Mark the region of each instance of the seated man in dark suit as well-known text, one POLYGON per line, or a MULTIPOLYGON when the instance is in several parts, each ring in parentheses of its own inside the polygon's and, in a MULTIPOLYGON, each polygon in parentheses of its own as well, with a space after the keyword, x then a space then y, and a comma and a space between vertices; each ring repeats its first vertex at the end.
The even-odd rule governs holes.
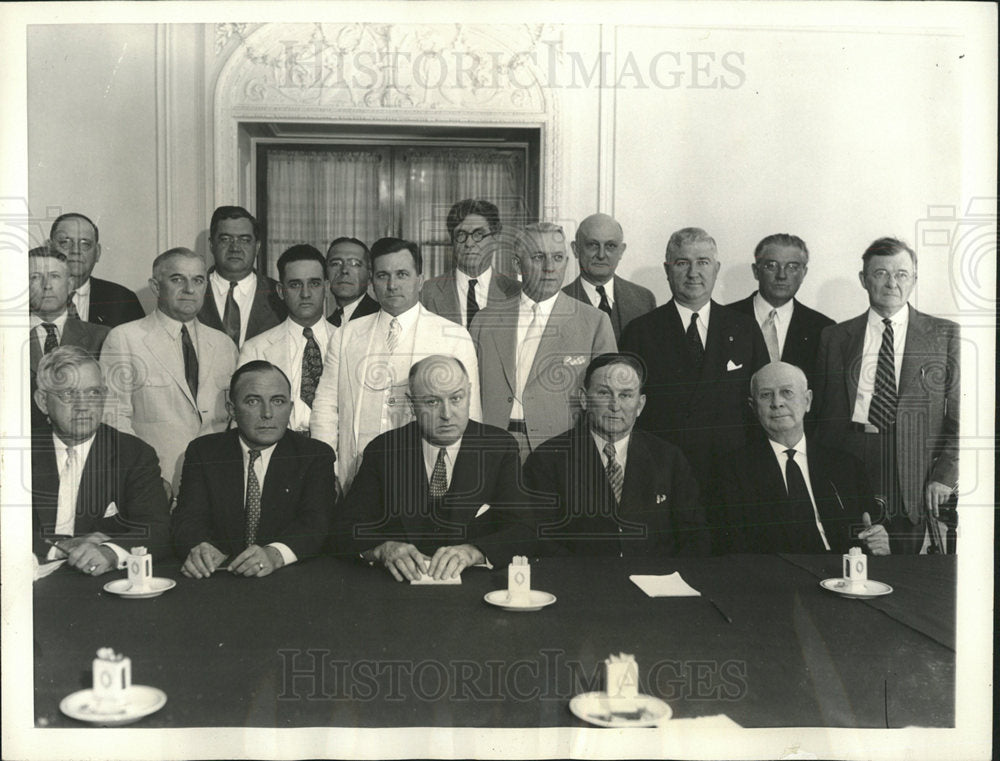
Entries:
POLYGON ((424 572, 436 579, 455 578, 468 566, 483 564, 505 565, 513 555, 534 549, 528 497, 520 490, 520 463, 516 441, 506 431, 469 420, 470 382, 465 366, 452 356, 432 355, 412 364, 409 375, 409 398, 417 420, 376 437, 365 449, 360 469, 344 502, 335 539, 338 551, 358 555, 371 564, 383 564, 397 581, 419 579, 424 572))
POLYGON ((825 315, 802 304, 795 297, 807 273, 809 254, 805 241, 795 235, 775 234, 766 237, 759 242, 754 252, 753 274, 759 285, 758 291, 746 298, 728 305, 733 309, 754 317, 761 331, 772 362, 780 360, 801 368, 805 373, 812 389, 815 383, 815 370, 820 333, 835 322, 825 315))
POLYGON ((172 517, 172 533, 175 552, 185 560, 181 571, 192 578, 207 578, 228 558, 226 570, 242 576, 266 576, 278 568, 319 552, 327 536, 336 495, 334 472, 335 455, 329 446, 287 429, 292 404, 289 380, 279 368, 263 360, 254 360, 238 368, 231 379, 227 407, 236 424, 236 429, 199 437, 187 447, 177 505, 172 517))
POLYGON ((694 475, 679 448, 633 426, 647 399, 641 391, 645 373, 641 362, 633 355, 609 353, 594 358, 587 367, 580 399, 586 414, 576 427, 544 443, 529 456, 525 465, 526 482, 536 494, 539 546, 544 554, 642 556, 707 555, 710 544, 694 475))
POLYGON ((145 314, 135 292, 121 285, 91 276, 92 272, 102 253, 97 225, 84 215, 75 211, 58 216, 51 226, 49 244, 51 249, 66 256, 70 272, 75 281, 71 308, 81 320, 110 328, 134 320, 143 318, 145 314))
POLYGON ((67 557, 69 565, 93 576, 124 567, 130 548, 143 545, 155 557, 169 551, 169 512, 155 451, 142 440, 101 423, 107 390, 99 361, 83 349, 63 345, 45 356, 39 362, 35 400, 52 426, 35 432, 32 442, 32 474, 33 550, 38 557, 52 560, 67 557))
POLYGON ((889 537, 884 525, 871 526, 869 513, 877 507, 861 461, 844 452, 823 446, 804 432, 803 419, 813 400, 803 370, 781 361, 764 366, 751 379, 751 405, 767 435, 729 458, 722 479, 724 517, 718 522, 717 551, 768 553, 844 553, 853 545, 863 544, 870 554, 889 555, 889 537), (857 535, 854 529, 863 526, 857 535))
POLYGON ((358 238, 340 237, 333 240, 328 248, 325 261, 330 293, 336 306, 326 320, 335 327, 339 327, 345 322, 372 314, 380 310, 380 304, 367 293, 371 275, 370 249, 358 238))

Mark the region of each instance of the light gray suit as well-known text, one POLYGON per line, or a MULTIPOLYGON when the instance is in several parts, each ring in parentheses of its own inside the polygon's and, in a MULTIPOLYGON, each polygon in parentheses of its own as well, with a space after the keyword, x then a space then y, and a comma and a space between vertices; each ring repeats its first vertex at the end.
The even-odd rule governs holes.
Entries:
MULTIPOLYGON (((574 402, 575 393, 582 384, 584 372, 592 357, 617 350, 608 315, 560 292, 557 296, 533 361, 522 398, 529 448, 533 450, 544 441, 573 427, 577 406, 574 402)), ((519 297, 482 309, 473 320, 471 334, 476 345, 479 359, 479 372, 483 385, 482 401, 485 423, 504 429, 508 429, 517 380, 517 329, 519 297)))
POLYGON ((100 360, 104 367, 110 394, 105 414, 106 422, 123 432, 136 435, 154 448, 159 458, 163 477, 169 480, 176 490, 179 483, 183 454, 188 444, 196 437, 224 430, 228 421, 225 400, 230 379, 236 367, 237 353, 234 343, 222 332, 208 327, 196 320, 187 325, 196 335, 199 371, 197 400, 193 397, 186 381, 180 341, 173 338, 164 325, 166 317, 157 310, 147 317, 118 326, 111 330, 103 346, 100 360))
MULTIPOLYGON (((615 275, 613 279, 614 301, 611 311, 611 322, 616 341, 620 340, 621 335, 624 329, 633 319, 649 312, 656 308, 655 296, 650 290, 615 275)), ((564 293, 586 304, 596 307, 599 305, 590 301, 579 276, 563 289, 564 293)))
MULTIPOLYGON (((461 313, 455 273, 452 271, 445 275, 425 281, 421 291, 420 301, 427 309, 453 322, 461 324, 461 313)), ((488 305, 498 303, 517 296, 521 289, 519 281, 502 274, 493 268, 486 304, 480 304, 480 310, 488 305)))
MULTIPOLYGON (((336 450, 338 475, 345 493, 357 472, 365 446, 381 432, 362 421, 363 413, 372 413, 360 403, 367 385, 370 393, 384 381, 387 359, 383 336, 376 330, 380 312, 345 323, 333 333, 325 353, 324 367, 313 404, 310 422, 310 435, 332 446, 336 450)), ((482 415, 479 400, 479 381, 475 348, 466 329, 417 305, 418 312, 413 329, 413 350, 406 362, 408 367, 420 359, 437 354, 454 356, 462 362, 468 372, 471 386, 470 417, 479 421, 482 415)), ((387 402, 391 405, 408 405, 404 396, 394 394, 387 402)), ((405 385, 405 377, 396 381, 405 385)))

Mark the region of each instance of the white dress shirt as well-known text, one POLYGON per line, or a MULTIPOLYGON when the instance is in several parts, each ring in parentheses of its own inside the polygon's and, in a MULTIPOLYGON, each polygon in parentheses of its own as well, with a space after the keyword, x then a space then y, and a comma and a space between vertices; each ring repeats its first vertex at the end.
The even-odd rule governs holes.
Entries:
MULTIPOLYGON (((885 327, 879 314, 869 308, 866 330, 862 352, 857 394, 852 416, 852 422, 868 424, 869 409, 873 394, 879 354, 885 327)), ((909 312, 907 304, 890 318, 893 329, 894 363, 897 392, 902 366, 909 312)))
POLYGON ((89 318, 89 311, 91 288, 91 280, 88 276, 87 282, 77 287, 71 297, 71 299, 75 307, 80 320, 86 322, 89 318))
MULTIPOLYGON (((266 507, 263 502, 264 484, 269 463, 276 446, 275 444, 260 450, 260 455, 254 464, 254 472, 257 478, 262 499, 261 510, 262 515, 266 507)), ((243 498, 244 510, 246 503, 246 493, 248 474, 248 467, 250 459, 250 448, 240 435, 239 440, 242 453, 243 471, 243 498)), ((296 554, 285 544, 281 542, 273 542, 268 545, 277 549, 281 555, 286 566, 298 560, 296 554)))
MULTIPOLYGON (((257 286, 257 276, 252 270, 248 275, 238 282, 234 292, 234 298, 240 311, 240 323, 239 346, 243 346, 246 336, 247 326, 257 286)), ((230 287, 230 281, 220 275, 217 271, 213 270, 209 277, 212 288, 212 292, 221 322, 225 313, 225 305, 230 287)))
POLYGON ((810 479, 806 447, 806 440, 804 435, 794 447, 788 447, 769 438, 769 442, 777 459, 787 493, 787 479, 786 468, 788 460, 786 449, 795 449, 794 459, 802 474, 813 510, 816 527, 827 551, 831 549, 826 537, 824 528, 819 515, 810 479))
MULTIPOLYGON (((468 287, 471 277, 460 269, 455 268, 455 279, 462 326, 467 325, 467 307, 468 287)), ((480 309, 484 308, 488 303, 489 289, 492 277, 492 267, 483 271, 480 275, 476 277, 475 296, 480 309)))
MULTIPOLYGON (((295 431, 308 432, 311 409, 301 398, 302 361, 307 339, 303 334, 304 328, 289 316, 284 323, 291 339, 287 342, 288 374, 291 387, 291 397, 294 403, 289 421, 289 428, 295 431)), ((311 328, 320 351, 321 357, 324 361, 329 338, 335 328, 322 317, 311 328)))
POLYGON ((794 300, 790 300, 780 307, 774 307, 763 298, 758 291, 753 298, 753 306, 755 318, 762 331, 771 311, 776 310, 775 325, 778 343, 778 356, 782 356, 790 322, 794 311, 794 300))
MULTIPOLYGON (((43 325, 43 321, 41 317, 34 313, 30 313, 29 318, 29 323, 31 326, 31 334, 38 342, 39 347, 44 353, 44 347, 47 333, 43 325)), ((68 312, 65 309, 59 316, 49 322, 55 326, 57 342, 61 345, 63 333, 68 316, 68 312)))
POLYGON ((525 385, 543 333, 559 293, 540 302, 535 302, 522 291, 519 299, 516 350, 515 358, 517 383, 510 415, 511 420, 524 420, 524 412, 522 400, 525 385), (540 326, 537 340, 533 340, 525 344, 526 337, 534 316, 534 308, 537 303, 540 326), (525 367, 519 366, 523 360, 525 367))
POLYGON ((181 336, 181 330, 186 324, 196 355, 200 360, 201 354, 198 341, 198 320, 194 318, 186 323, 179 322, 158 309, 153 312, 165 331, 170 335, 175 347, 175 359, 178 363, 183 376, 184 367, 183 346, 181 336))
MULTIPOLYGON (((585 293, 593 306, 599 307, 601 299, 600 294, 597 293, 597 286, 593 284, 583 277, 580 280, 585 293)), ((613 307, 615 302, 614 291, 614 277, 611 277, 603 286, 610 306, 613 307)))
MULTIPOLYGON (((400 427, 413 419, 407 397, 409 371, 413 361, 413 349, 416 332, 416 325, 419 314, 419 303, 394 318, 391 314, 383 310, 378 313, 374 336, 377 342, 374 356, 369 358, 369 363, 382 361, 386 362, 389 373, 381 405, 380 433, 400 427), (384 361, 378 355, 386 351, 384 341, 388 333, 393 319, 397 320, 400 328, 395 350, 391 356, 385 356, 384 361)), ((370 363, 368 375, 376 378, 380 373, 373 373, 370 363)))
MULTIPOLYGON (((421 440, 422 452, 428 483, 430 483, 437 460, 438 453, 442 447, 433 444, 422 438, 421 440)), ((457 456, 461 447, 462 437, 455 442, 445 448, 445 454, 446 478, 449 489, 451 483, 454 466, 457 456)))
MULTIPOLYGON (((616 461, 621 469, 624 476, 626 466, 628 445, 630 438, 630 434, 613 443, 616 453, 616 461)), ((608 459, 604 451, 606 444, 611 443, 593 431, 590 431, 591 435, 597 448, 602 464, 606 468, 608 459)))
MULTIPOLYGON (((701 339, 703 348, 707 346, 707 337, 711 306, 711 301, 708 301, 697 311, 698 315, 697 327, 701 339)), ((683 331, 687 332, 694 310, 682 305, 675 299, 674 304, 680 317, 683 331)))

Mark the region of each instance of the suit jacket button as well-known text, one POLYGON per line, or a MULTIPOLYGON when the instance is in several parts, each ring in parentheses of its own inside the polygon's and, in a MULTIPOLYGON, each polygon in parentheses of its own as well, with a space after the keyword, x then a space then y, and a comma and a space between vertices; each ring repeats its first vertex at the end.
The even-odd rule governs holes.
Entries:
POLYGON ((507 400, 507 402, 511 402, 513 401, 513 397, 508 397, 507 400))
POLYGON ((390 397, 388 400, 388 404, 389 406, 393 406, 395 404, 395 400, 394 397, 390 397))

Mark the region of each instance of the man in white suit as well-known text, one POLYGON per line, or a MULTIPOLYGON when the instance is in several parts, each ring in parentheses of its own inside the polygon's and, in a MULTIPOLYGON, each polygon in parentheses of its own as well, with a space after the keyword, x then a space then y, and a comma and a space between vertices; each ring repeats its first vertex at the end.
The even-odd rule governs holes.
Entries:
POLYGON ((338 474, 343 490, 349 489, 367 444, 380 434, 408 423, 414 419, 407 397, 409 369, 413 363, 431 355, 449 355, 459 359, 468 370, 471 390, 470 417, 481 420, 476 352, 466 328, 426 310, 418 301, 423 282, 421 253, 418 244, 396 238, 382 238, 371 246, 373 290, 381 308, 380 312, 348 322, 334 333, 327 348, 323 372, 312 408, 310 427, 311 435, 331 445, 336 450, 338 474))
POLYGON ((163 476, 176 491, 181 473, 180 462, 187 446, 195 437, 223 430, 228 420, 225 404, 225 393, 236 365, 237 353, 234 343, 222 332, 205 326, 196 318, 205 298, 207 275, 204 259, 189 249, 173 248, 159 255, 154 261, 149 286, 157 298, 157 309, 145 318, 120 325, 109 332, 101 353, 110 395, 106 410, 106 421, 122 432, 134 434, 152 446, 158 455, 163 476))
POLYGON ((279 258, 277 264, 279 275, 278 293, 288 310, 288 316, 283 323, 247 340, 240 352, 238 366, 254 360, 265 360, 280 368, 289 379, 293 404, 288 428, 299 433, 308 433, 312 406, 323 367, 323 357, 330 336, 336 328, 324 318, 324 293, 327 285, 324 256, 310 244, 298 244, 286 250, 279 258))

